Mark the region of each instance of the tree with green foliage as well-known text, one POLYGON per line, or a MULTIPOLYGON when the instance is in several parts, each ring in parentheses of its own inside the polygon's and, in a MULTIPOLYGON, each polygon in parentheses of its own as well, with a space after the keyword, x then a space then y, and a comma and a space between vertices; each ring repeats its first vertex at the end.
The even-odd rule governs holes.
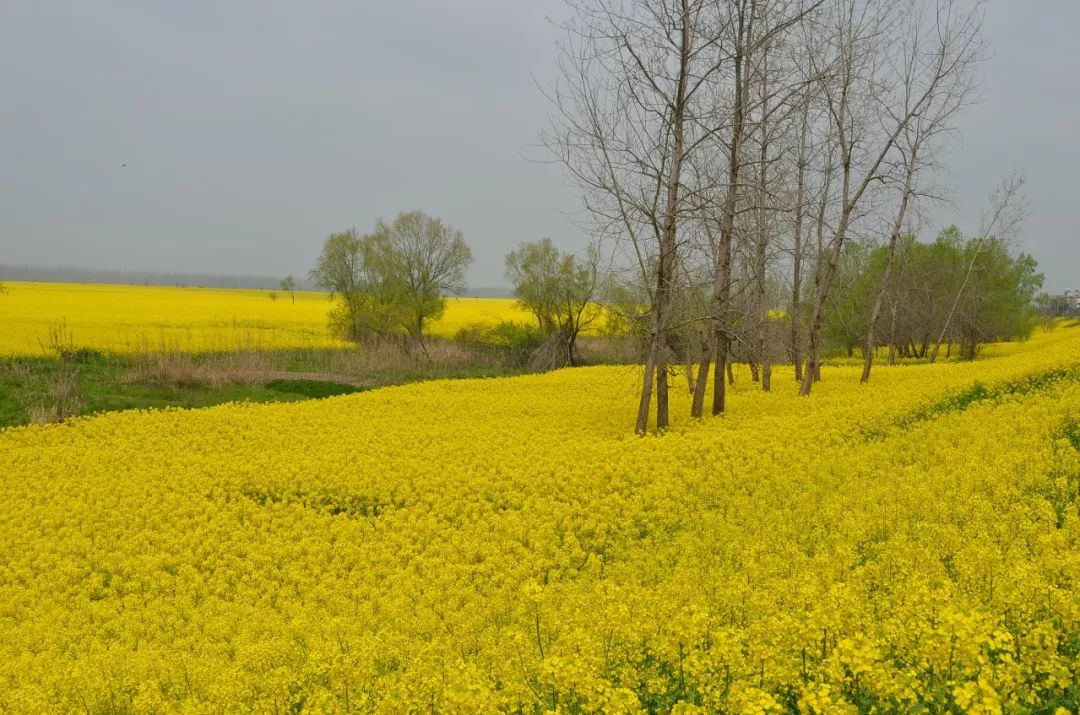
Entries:
POLYGON ((1032 256, 1022 253, 1013 256, 1004 240, 993 237, 966 237, 954 226, 949 226, 931 243, 921 243, 912 236, 903 236, 894 247, 886 245, 873 249, 862 263, 847 262, 848 281, 830 312, 824 333, 833 349, 845 349, 849 355, 871 322, 877 290, 884 279, 892 250, 898 267, 890 278, 882 309, 887 326, 871 345, 863 345, 863 352, 888 345, 891 357, 929 359, 939 338, 950 355, 953 346, 958 345, 962 359, 974 359, 981 344, 997 340, 1024 339, 1036 325, 1036 296, 1043 279, 1032 256))
POLYGON ((1012 257, 1005 242, 995 237, 981 237, 970 240, 964 248, 965 265, 973 265, 967 288, 963 293, 954 320, 955 335, 963 359, 975 359, 980 344, 997 340, 1027 338, 1036 325, 1035 298, 1043 282, 1043 276, 1038 272, 1036 260, 1025 252, 1012 257))
POLYGON ((463 291, 465 272, 472 259, 471 252, 460 231, 418 211, 400 214, 391 224, 379 220, 373 233, 361 236, 354 229, 328 237, 310 278, 339 302, 331 314, 331 325, 340 336, 357 341, 369 337, 407 335, 413 342, 421 343, 426 325, 442 315, 445 308, 445 293, 463 291))
POLYGON ((295 304, 295 300, 296 282, 294 277, 290 274, 280 281, 281 291, 286 292, 290 295, 292 303, 295 304))
POLYGON ((382 273, 377 269, 372 236, 360 236, 354 228, 328 236, 315 268, 310 273, 311 280, 319 287, 329 292, 331 300, 337 301, 329 316, 331 330, 344 339, 356 341, 390 334, 400 322, 400 311, 387 294, 382 273))
POLYGON ((462 293, 465 287, 465 273, 474 259, 461 231, 420 211, 400 213, 391 224, 379 219, 370 240, 372 268, 379 274, 387 300, 400 308, 401 327, 415 342, 422 340, 425 326, 442 315, 445 309, 447 293, 462 293))
POLYGON ((598 252, 593 245, 589 247, 584 258, 560 251, 548 237, 539 241, 523 244, 506 256, 506 275, 514 287, 514 294, 520 305, 534 315, 546 340, 549 354, 544 361, 548 367, 577 364, 576 349, 577 340, 582 330, 599 316, 599 311, 592 303, 597 289, 598 273, 598 252))

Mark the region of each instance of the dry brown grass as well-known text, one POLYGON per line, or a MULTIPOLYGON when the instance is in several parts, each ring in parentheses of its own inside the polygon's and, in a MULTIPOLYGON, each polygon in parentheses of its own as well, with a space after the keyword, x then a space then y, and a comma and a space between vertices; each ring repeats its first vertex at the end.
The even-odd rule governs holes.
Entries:
POLYGON ((239 352, 205 356, 179 352, 144 353, 137 358, 125 376, 126 381, 140 384, 171 388, 216 387, 233 384, 260 384, 267 380, 266 376, 273 368, 265 352, 239 352))
POLYGON ((402 372, 414 377, 430 374, 436 376, 452 370, 469 368, 496 369, 502 366, 498 356, 450 340, 430 339, 422 346, 409 346, 399 341, 373 341, 354 348, 273 350, 251 350, 223 353, 194 354, 177 351, 150 351, 136 357, 123 378, 130 383, 178 389, 262 384, 287 374, 294 376, 360 384, 394 381, 388 377, 402 372))
POLYGON ((10 368, 16 375, 23 386, 18 395, 18 401, 26 412, 30 423, 35 424, 42 424, 59 422, 79 414, 83 403, 78 381, 78 365, 62 363, 57 369, 41 373, 35 372, 25 365, 15 365, 10 368))

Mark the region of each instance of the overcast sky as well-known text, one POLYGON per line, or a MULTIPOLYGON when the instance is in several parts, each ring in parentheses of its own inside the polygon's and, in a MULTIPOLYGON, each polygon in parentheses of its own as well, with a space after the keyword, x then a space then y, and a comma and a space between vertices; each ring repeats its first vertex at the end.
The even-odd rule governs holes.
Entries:
MULTIPOLYGON (((503 255, 520 241, 549 236, 568 249, 586 241, 569 218, 580 203, 557 167, 529 161, 548 109, 534 82, 552 78, 557 34, 545 17, 565 14, 560 0, 447 0, 231 2, 227 0, 54 2, 5 0, 0 5, 0 264, 268 275, 306 274, 328 233, 352 226, 367 231, 376 219, 419 207, 463 229, 477 259, 469 277, 472 287, 503 284, 503 255)), ((985 66, 981 105, 968 110, 945 158, 956 206, 937 210, 933 223, 954 222, 970 233, 977 229, 981 210, 1000 176, 1018 168, 1026 174, 1031 213, 1021 245, 1038 259, 1051 291, 1080 286, 1080 180, 1080 54, 1074 33, 1080 25, 1080 0, 992 0, 985 25, 994 56, 985 66)))

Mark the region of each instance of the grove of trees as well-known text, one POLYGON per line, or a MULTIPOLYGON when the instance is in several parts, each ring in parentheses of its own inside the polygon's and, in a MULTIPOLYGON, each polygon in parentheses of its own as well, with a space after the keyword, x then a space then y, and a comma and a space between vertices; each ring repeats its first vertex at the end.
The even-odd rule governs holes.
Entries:
POLYGON ((975 359, 980 344, 1028 335, 1035 325, 1033 302, 1042 281, 1034 260, 1027 254, 1012 255, 1004 241, 994 237, 965 238, 955 226, 950 226, 932 243, 920 243, 914 236, 904 235, 893 248, 880 245, 868 251, 851 251, 842 271, 850 287, 841 294, 826 319, 825 343, 852 356, 858 348, 864 358, 864 377, 869 375, 869 365, 876 350, 886 350, 889 365, 899 358, 929 359, 942 332, 946 351, 951 354, 953 344, 957 346, 963 359, 975 359), (886 277, 891 252, 896 267, 890 279, 886 277), (961 297, 950 320, 950 311, 958 293, 961 297), (881 325, 875 330, 870 326, 879 317, 881 325))
POLYGON ((970 358, 983 340, 1024 334, 1038 280, 1032 260, 1010 251, 1021 203, 1020 180, 1008 180, 991 200, 990 219, 971 240, 950 232, 929 246, 912 240, 923 209, 944 195, 934 183, 944 142, 977 90, 977 69, 986 55, 981 3, 945 0, 573 0, 559 51, 559 79, 548 91, 554 119, 542 142, 580 187, 593 233, 612 251, 619 284, 635 286, 634 321, 642 337, 644 370, 635 425, 637 433, 668 427, 671 364, 685 365, 692 416, 701 417, 711 391, 711 413, 723 413, 731 360, 745 360, 764 391, 773 389, 772 364, 793 361, 800 394, 810 395, 826 352, 837 347, 866 355, 863 379, 869 381, 875 348, 891 345, 892 357, 917 354, 931 361, 954 343, 970 358))

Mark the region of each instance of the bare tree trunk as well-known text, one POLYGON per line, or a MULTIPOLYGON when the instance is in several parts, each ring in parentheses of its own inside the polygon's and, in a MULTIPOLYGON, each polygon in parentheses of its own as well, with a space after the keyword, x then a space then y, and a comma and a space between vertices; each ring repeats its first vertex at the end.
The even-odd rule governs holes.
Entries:
MULTIPOLYGON (((667 323, 676 264, 679 199, 685 150, 685 131, 687 88, 691 50, 690 11, 688 0, 682 0, 680 10, 681 23, 677 88, 672 103, 671 127, 673 138, 672 160, 666 184, 666 203, 663 227, 659 237, 660 250, 657 271, 657 283, 653 302, 655 333, 652 356, 656 366, 656 428, 659 433, 669 427, 669 413, 666 357, 660 352, 666 349, 667 323)), ((638 434, 643 433, 640 406, 636 427, 638 434)), ((644 384, 651 379, 646 375, 643 385, 644 396, 644 384)))
MULTIPOLYGON (((821 293, 817 287, 821 279, 822 267, 822 261, 825 254, 824 235, 826 215, 830 194, 833 170, 831 159, 824 168, 824 178, 821 189, 818 206, 815 231, 818 268, 814 275, 815 295, 821 293)), ((804 394, 801 386, 808 381, 820 381, 820 374, 818 337, 814 335, 812 330, 808 330, 806 369, 800 380, 800 394, 804 394)))
MULTIPOLYGON (((724 371, 728 368, 728 353, 730 346, 727 321, 731 287, 731 266, 733 235, 745 118, 746 94, 744 63, 748 40, 752 35, 754 16, 744 5, 740 7, 736 17, 737 31, 732 61, 734 66, 734 102, 732 110, 731 137, 729 146, 727 184, 721 209, 719 245, 716 249, 713 292, 711 303, 711 326, 715 351, 715 367, 712 412, 714 416, 723 412, 725 407, 724 371)), ((699 418, 702 414, 708 372, 701 370, 692 405, 692 415, 699 418)))
MULTIPOLYGON (((763 362, 762 371, 762 387, 763 391, 768 392, 771 390, 771 382, 772 368, 771 361, 767 355, 764 364, 763 362)), ((768 340, 770 332, 768 323, 766 323, 765 328, 766 340, 768 340)))
POLYGON ((657 354, 656 339, 654 336, 650 343, 650 348, 646 359, 643 386, 639 402, 635 432, 642 435, 646 433, 648 425, 649 413, 651 405, 653 389, 653 379, 657 363, 657 354))
POLYGON ((758 204, 755 208, 756 236, 754 261, 756 294, 755 303, 758 324, 755 337, 754 356, 761 368, 761 383, 763 391, 768 392, 771 388, 771 371, 768 316, 769 310, 767 294, 767 262, 768 234, 766 202, 768 198, 768 148, 769 144, 768 127, 769 108, 768 95, 768 46, 762 48, 760 76, 761 105, 759 109, 761 116, 759 123, 758 184, 757 190, 758 204))
POLYGON ((894 295, 893 303, 890 307, 891 316, 890 325, 890 334, 887 361, 887 365, 894 365, 896 357, 896 323, 898 306, 894 295))
POLYGON ((870 314, 864 346, 864 364, 860 382, 865 384, 869 380, 874 356, 875 338, 874 333, 876 324, 879 319, 890 280, 903 223, 911 194, 918 144, 917 140, 911 148, 906 168, 905 180, 900 203, 890 235, 885 268, 870 314))
POLYGON ((656 385, 657 407, 657 431, 659 432, 667 428, 669 423, 668 377, 666 360, 662 357, 656 364, 656 385))
POLYGON ((701 418, 702 407, 704 400, 704 394, 708 380, 708 376, 717 347, 716 344, 715 335, 710 334, 704 350, 702 360, 698 372, 697 378, 692 387, 693 396, 692 401, 691 416, 695 418, 701 418))
POLYGON ((716 339, 714 334, 710 342, 710 348, 706 352, 698 371, 697 379, 694 385, 691 408, 691 417, 699 419, 702 415, 705 391, 707 387, 708 377, 711 362, 710 358, 710 354, 715 352, 716 339))
POLYGON ((725 372, 730 376, 732 368, 729 360, 727 338, 722 335, 717 348, 717 356, 715 365, 713 385, 713 398, 712 415, 716 416, 724 412, 726 400, 726 383, 724 378, 725 372))
MULTIPOLYGON (((827 251, 826 260, 818 275, 816 296, 809 328, 808 350, 814 362, 814 369, 805 375, 800 388, 800 396, 810 395, 813 382, 820 380, 820 338, 824 320, 825 302, 830 292, 843 244, 843 240, 850 217, 850 210, 845 200, 845 209, 842 213, 837 229, 837 234, 827 251)), ((848 177, 845 175, 845 195, 848 177)))
POLYGON ((792 293, 790 313, 790 342, 789 347, 790 357, 793 364, 796 382, 802 380, 801 321, 802 262, 803 258, 802 235, 805 195, 805 175, 807 163, 806 157, 809 119, 809 110, 810 102, 808 96, 803 99, 803 107, 799 151, 797 163, 797 181, 794 226, 792 293))

